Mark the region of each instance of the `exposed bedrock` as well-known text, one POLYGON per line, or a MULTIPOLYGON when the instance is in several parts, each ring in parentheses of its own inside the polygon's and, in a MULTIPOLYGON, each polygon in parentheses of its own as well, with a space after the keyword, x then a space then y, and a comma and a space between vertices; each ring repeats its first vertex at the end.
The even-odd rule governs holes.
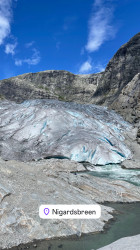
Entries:
POLYGON ((134 77, 121 91, 119 95, 115 100, 110 106, 111 109, 113 109, 117 110, 120 114, 124 116, 126 120, 132 123, 137 124, 139 123, 139 127, 140 125, 140 73, 134 76, 134 77))
POLYGON ((119 49, 114 56, 109 62, 104 72, 95 74, 81 75, 76 75, 64 70, 47 70, 42 72, 32 73, 28 73, 0 81, 0 99, 6 99, 20 103, 25 100, 34 99, 57 99, 63 101, 73 101, 79 103, 92 103, 107 106, 122 115, 126 121, 134 124, 134 126, 138 128, 137 138, 137 142, 140 143, 140 33, 138 33, 119 49))
POLYGON ((56 100, 36 100, 32 101, 27 101, 21 104, 16 104, 13 102, 0 102, 0 154, 3 159, 7 160, 14 159, 23 161, 36 160, 49 157, 66 158, 79 162, 86 161, 96 165, 103 165, 111 163, 118 163, 124 160, 132 157, 130 150, 125 146, 124 141, 123 132, 131 129, 131 126, 127 123, 118 115, 114 112, 108 111, 107 108, 101 107, 94 105, 85 105, 70 103, 60 102, 56 100))
POLYGON ((103 231, 106 224, 109 220, 113 218, 113 210, 112 208, 101 205, 102 214, 98 220, 42 220, 39 216, 39 206, 43 204, 96 204, 96 202, 103 203, 104 201, 117 202, 127 202, 140 201, 140 188, 126 182, 118 180, 117 181, 91 176, 85 173, 81 173, 76 175, 71 171, 84 171, 85 169, 82 164, 67 160, 52 159, 35 162, 26 163, 14 161, 4 161, 0 158, 0 242, 0 249, 9 248, 13 246, 17 246, 22 243, 28 243, 34 240, 45 239, 49 239, 55 237, 61 237, 73 235, 77 235, 79 236, 83 233, 95 233, 103 231))
POLYGON ((63 101, 75 101, 81 103, 85 103, 91 100, 92 96, 96 89, 100 78, 102 73, 97 74, 81 75, 76 75, 64 70, 46 70, 46 71, 34 73, 29 73, 21 75, 0 81, 0 98, 3 98, 20 103, 25 100, 32 99, 38 99, 42 98, 53 99, 57 99, 63 101))
POLYGON ((109 62, 104 72, 95 74, 81 75, 76 75, 63 70, 47 70, 42 72, 32 73, 28 73, 0 81, 0 99, 6 99, 20 103, 28 99, 58 99, 62 101, 72 101, 80 103, 91 103, 104 105, 116 110, 118 112, 128 121, 135 124, 140 128, 140 73, 140 33, 138 33, 119 49, 114 56, 109 62))
POLYGON ((139 134, 140 128, 140 32, 133 37, 125 44, 121 46, 121 47, 110 61, 107 66, 100 79, 96 90, 93 94, 93 98, 91 102, 94 103, 103 105, 107 106, 111 109, 113 109, 124 117, 124 119, 134 124, 134 126, 138 127, 137 141, 140 143, 140 138, 139 134))
POLYGON ((120 239, 102 248, 98 249, 99 250, 125 250, 123 249, 128 250, 139 250, 140 248, 140 235, 135 235, 137 236, 125 237, 120 239))
MULTIPOLYGON (((140 32, 133 37, 125 44, 121 46, 121 47, 110 61, 101 77, 99 84, 95 93, 94 94, 94 101, 97 103, 104 103, 104 102, 109 105, 117 99, 121 92, 124 87, 130 83, 135 76, 139 73, 140 73, 140 32)), ((133 98, 132 93, 130 89, 130 93, 128 93, 128 88, 126 92, 129 98, 129 94, 130 94, 133 98)), ((134 91, 132 92, 135 92, 135 88, 134 91)))

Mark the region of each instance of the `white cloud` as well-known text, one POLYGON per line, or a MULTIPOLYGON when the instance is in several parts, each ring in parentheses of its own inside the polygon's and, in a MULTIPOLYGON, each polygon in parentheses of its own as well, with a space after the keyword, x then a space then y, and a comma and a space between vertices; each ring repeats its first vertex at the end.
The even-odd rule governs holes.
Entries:
MULTIPOLYGON (((2 45, 7 37, 10 35, 11 29, 12 13, 12 3, 18 0, 0 0, 0 45, 2 45)), ((32 58, 19 59, 15 59, 15 65, 20 66, 25 63, 26 63, 29 65, 37 65, 40 61, 40 54, 38 50, 34 48, 32 49, 33 53, 31 57, 32 58)), ((15 50, 17 46, 16 38, 14 38, 14 41, 10 42, 5 44, 5 53, 7 54, 11 54, 13 57, 15 54, 15 50)), ((25 46, 27 48, 33 47, 34 41, 29 42, 31 43, 26 43, 25 46)), ((12 39, 13 41, 13 38, 12 39)))
POLYGON ((15 49, 17 45, 16 41, 15 43, 11 44, 10 43, 6 44, 5 49, 5 53, 8 54, 14 55, 15 53, 15 49))
POLYGON ((15 62, 16 67, 17 66, 21 66, 25 63, 27 63, 29 65, 37 65, 40 61, 40 54, 38 50, 34 48, 33 50, 33 54, 31 58, 21 59, 16 59, 15 62))
POLYGON ((12 15, 11 7, 12 3, 12 0, 0 0, 0 45, 2 45, 4 41, 4 40, 10 33, 10 26, 12 15))
POLYGON ((23 60, 19 59, 15 59, 15 65, 18 66, 22 66, 23 62, 23 60))
POLYGON ((102 5, 103 4, 103 0, 95 0, 94 2, 94 6, 97 7, 102 5))
POLYGON ((82 64, 79 70, 79 73, 84 74, 93 73, 97 73, 101 72, 105 70, 105 65, 106 67, 105 63, 103 66, 101 63, 97 62, 96 63, 92 62, 91 58, 90 58, 82 64))
POLYGON ((79 70, 79 73, 87 73, 91 71, 92 70, 92 66, 90 60, 86 61, 85 61, 81 66, 79 70))
POLYGON ((110 39, 114 37, 116 32, 116 31, 112 25, 111 23, 113 15, 113 8, 107 6, 107 2, 106 0, 106 5, 104 0, 96 0, 94 3, 94 10, 91 17, 89 21, 89 32, 87 45, 85 47, 88 52, 93 52, 99 49, 100 47, 105 41, 110 39))
POLYGON ((94 68, 94 72, 96 73, 103 72, 105 70, 105 66, 101 65, 102 64, 97 64, 94 68))
POLYGON ((28 48, 32 47, 35 42, 33 41, 30 42, 25 44, 25 47, 28 48))

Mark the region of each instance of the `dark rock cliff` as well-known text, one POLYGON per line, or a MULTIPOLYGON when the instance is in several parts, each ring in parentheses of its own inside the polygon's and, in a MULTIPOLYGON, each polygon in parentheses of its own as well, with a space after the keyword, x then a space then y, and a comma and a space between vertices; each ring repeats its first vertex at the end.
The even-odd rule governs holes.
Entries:
MULTIPOLYGON (((101 104, 107 106, 111 109, 113 109, 123 116, 126 120, 138 127, 138 132, 140 131, 140 33, 138 33, 125 44, 121 47, 110 61, 105 70, 101 78, 98 86, 94 94, 93 93, 93 98, 92 102, 97 104, 101 104)), ((138 142, 140 142, 140 132, 137 135, 138 142)))
POLYGON ((120 93, 116 99, 109 105, 111 109, 113 109, 117 110, 120 114, 124 116, 126 120, 132 123, 138 123, 140 120, 140 73, 139 73, 134 76, 134 77, 120 92, 120 93))
POLYGON ((75 75, 67 71, 51 70, 42 72, 25 74, 0 81, 0 99, 8 99, 19 103, 28 99, 38 99, 42 98, 53 99, 57 99, 63 101, 72 101, 80 103, 93 103, 107 106, 112 109, 114 109, 118 112, 128 121, 132 123, 139 124, 140 122, 140 55, 140 33, 138 33, 120 48, 108 64, 104 72, 98 74, 80 75, 75 75))
POLYGON ((0 81, 0 98, 6 99, 20 103, 21 102, 28 99, 38 99, 42 98, 53 99, 57 99, 63 101, 75 101, 81 103, 90 102, 91 98, 97 87, 100 78, 102 73, 98 74, 80 75, 75 75, 69 72, 61 70, 48 70, 42 72, 34 73, 30 73, 21 75, 0 81))
POLYGON ((107 66, 100 80, 100 82, 97 88, 97 89, 93 95, 93 102, 95 102, 99 104, 103 104, 104 103, 108 105, 110 105, 115 100, 116 100, 124 87, 133 79, 136 74, 140 72, 140 33, 138 33, 125 44, 121 47, 110 61, 107 66))

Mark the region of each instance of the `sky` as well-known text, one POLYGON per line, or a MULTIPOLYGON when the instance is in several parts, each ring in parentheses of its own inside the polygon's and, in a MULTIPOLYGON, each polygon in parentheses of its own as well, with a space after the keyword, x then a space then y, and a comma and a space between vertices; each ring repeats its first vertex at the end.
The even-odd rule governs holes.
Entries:
POLYGON ((66 70, 76 74, 87 74, 100 72, 104 70, 109 61, 120 47, 125 43, 133 36, 140 31, 140 0, 54 0, 0 0, 0 79, 8 78, 14 76, 30 72, 37 72, 47 70, 66 70))

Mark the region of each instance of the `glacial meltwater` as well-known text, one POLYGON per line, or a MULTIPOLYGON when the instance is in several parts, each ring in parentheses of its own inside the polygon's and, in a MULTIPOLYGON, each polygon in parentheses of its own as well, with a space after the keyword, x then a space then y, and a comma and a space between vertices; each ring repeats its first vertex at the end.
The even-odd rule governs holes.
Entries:
POLYGON ((108 203, 108 206, 113 207, 117 212, 117 213, 114 218, 116 218, 108 224, 108 228, 105 229, 104 232, 95 234, 85 235, 84 235, 80 237, 73 237, 61 239, 60 239, 37 241, 33 243, 12 248, 10 249, 13 250, 29 249, 32 250, 36 249, 39 250, 73 250, 95 250, 99 248, 109 244, 123 237, 131 236, 135 235, 140 234, 140 202, 138 203, 124 204, 120 204, 108 203))
POLYGON ((111 179, 120 180, 126 181, 137 186, 140 186, 140 169, 126 169, 122 168, 119 164, 110 164, 103 166, 93 166, 88 164, 84 164, 87 169, 91 171, 86 172, 89 173, 91 175, 103 178, 107 178, 111 179))
MULTIPOLYGON (((33 249, 42 250, 60 250, 58 249, 67 250, 96 250, 113 242, 123 237, 132 236, 140 234, 140 202, 135 203, 108 203, 104 205, 111 207, 115 209, 114 219, 110 221, 104 229, 104 232, 100 233, 83 235, 80 237, 73 237, 57 239, 37 241, 28 244, 15 247, 11 248, 11 250, 17 250, 26 249, 35 250, 33 249)), ((104 166, 93 166, 89 164, 84 164, 87 169, 86 173, 103 178, 109 178, 122 180, 133 184, 140 187, 140 170, 130 169, 123 169, 120 165, 112 164, 104 166)))

